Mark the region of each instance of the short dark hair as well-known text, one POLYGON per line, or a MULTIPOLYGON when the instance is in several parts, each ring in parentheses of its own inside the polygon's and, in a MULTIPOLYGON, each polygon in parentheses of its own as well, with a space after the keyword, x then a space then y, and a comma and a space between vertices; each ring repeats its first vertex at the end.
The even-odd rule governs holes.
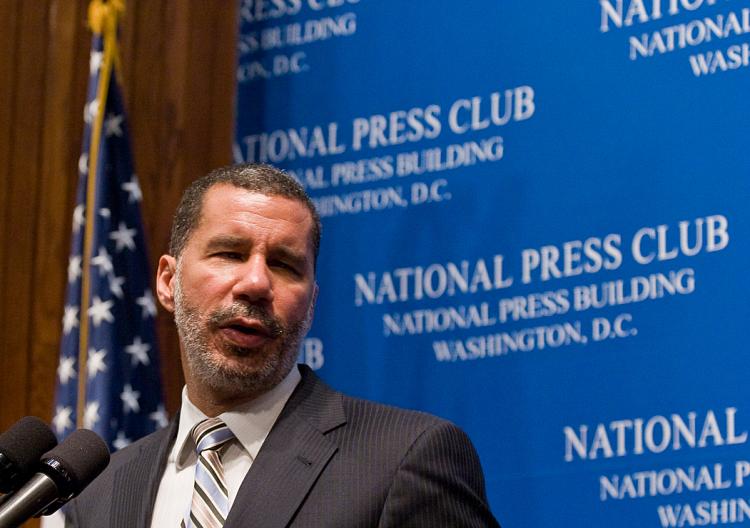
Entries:
POLYGON ((313 223, 311 235, 315 258, 317 262, 321 235, 321 225, 320 218, 312 201, 303 188, 295 179, 281 170, 266 164, 237 164, 219 168, 192 182, 184 192, 174 216, 170 237, 169 252, 173 257, 178 258, 185 247, 190 236, 199 223, 205 194, 212 187, 218 184, 228 184, 251 192, 255 192, 269 196, 278 196, 298 201, 307 207, 311 215, 313 223))

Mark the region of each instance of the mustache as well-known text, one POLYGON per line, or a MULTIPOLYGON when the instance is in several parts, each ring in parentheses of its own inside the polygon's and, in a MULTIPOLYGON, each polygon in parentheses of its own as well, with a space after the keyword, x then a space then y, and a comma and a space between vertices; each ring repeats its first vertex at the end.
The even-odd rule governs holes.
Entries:
POLYGON ((265 308, 258 305, 236 302, 226 307, 220 308, 212 312, 208 320, 209 325, 214 329, 218 329, 237 317, 244 317, 256 319, 262 324, 272 337, 279 337, 285 334, 285 329, 282 323, 265 308))

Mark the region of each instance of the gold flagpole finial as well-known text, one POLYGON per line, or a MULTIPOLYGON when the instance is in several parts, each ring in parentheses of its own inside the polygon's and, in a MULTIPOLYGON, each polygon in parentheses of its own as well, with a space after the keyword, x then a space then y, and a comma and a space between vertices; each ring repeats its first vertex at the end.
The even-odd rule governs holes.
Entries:
POLYGON ((116 31, 118 20, 125 10, 125 4, 124 0, 110 0, 106 1, 100 0, 92 0, 89 5, 88 14, 88 22, 92 31, 97 34, 111 35, 116 31))

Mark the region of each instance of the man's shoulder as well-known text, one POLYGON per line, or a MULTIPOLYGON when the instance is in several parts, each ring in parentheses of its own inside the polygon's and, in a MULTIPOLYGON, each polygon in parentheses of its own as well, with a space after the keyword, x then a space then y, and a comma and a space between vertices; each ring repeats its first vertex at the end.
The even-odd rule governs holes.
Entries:
POLYGON ((397 423, 406 427, 419 429, 452 424, 448 420, 426 412, 406 408, 340 393, 342 404, 351 423, 363 422, 386 423, 397 423))
MULTIPOLYGON (((452 422, 425 412, 407 409, 347 395, 331 388, 309 371, 300 369, 303 373, 303 389, 309 396, 302 412, 315 423, 330 426, 318 428, 338 450, 319 482, 323 483, 314 493, 319 505, 335 504, 341 499, 351 506, 361 499, 365 505, 380 504, 373 525, 392 526, 498 526, 488 509, 483 473, 477 452, 467 434, 452 422)), ((308 506, 302 515, 317 516, 322 507, 308 506)))
POLYGON ((312 402, 312 407, 308 406, 309 410, 320 416, 333 416, 342 411, 348 425, 364 424, 379 425, 393 423, 397 423, 409 428, 426 428, 451 424, 447 420, 423 411, 413 410, 346 394, 331 387, 308 367, 304 365, 299 365, 302 376, 303 392, 308 394, 304 397, 312 402))
MULTIPOLYGON (((310 395, 308 411, 313 408, 318 424, 327 420, 318 420, 318 416, 338 417, 338 425, 345 425, 345 427, 331 429, 334 437, 344 437, 354 440, 385 446, 400 445, 407 448, 428 438, 447 434, 460 437, 462 442, 470 442, 461 429, 446 419, 421 411, 404 408, 349 395, 332 388, 306 367, 300 366, 304 381, 308 389, 312 384, 316 387, 309 391, 310 395)), ((329 424, 337 421, 328 420, 329 424)))

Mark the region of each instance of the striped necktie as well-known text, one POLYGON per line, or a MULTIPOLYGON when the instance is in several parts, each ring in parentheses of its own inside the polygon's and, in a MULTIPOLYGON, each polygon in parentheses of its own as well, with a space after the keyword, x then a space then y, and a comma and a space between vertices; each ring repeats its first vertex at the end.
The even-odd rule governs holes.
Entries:
POLYGON ((228 492, 220 455, 221 448, 234 438, 233 434, 220 418, 210 418, 199 423, 190 431, 197 447, 198 460, 196 464, 194 487, 190 511, 181 524, 181 528, 219 528, 223 526, 229 510, 228 492))

